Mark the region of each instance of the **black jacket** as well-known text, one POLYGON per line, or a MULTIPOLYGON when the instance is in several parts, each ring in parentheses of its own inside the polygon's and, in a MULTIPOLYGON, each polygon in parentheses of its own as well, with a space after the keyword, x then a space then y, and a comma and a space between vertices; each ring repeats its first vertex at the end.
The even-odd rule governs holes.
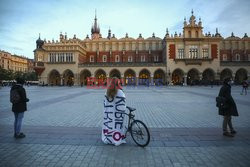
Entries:
POLYGON ((22 85, 17 84, 13 86, 12 86, 11 90, 16 89, 17 89, 19 94, 20 94, 21 100, 22 101, 16 104, 12 104, 12 111, 15 112, 22 112, 27 111, 27 103, 29 100, 26 96, 26 92, 22 85))
POLYGON ((219 115, 223 115, 224 116, 228 115, 233 116, 238 116, 237 106, 236 105, 231 95, 231 86, 229 84, 225 83, 224 83, 220 90, 219 95, 220 96, 226 98, 226 104, 227 108, 219 108, 219 115))

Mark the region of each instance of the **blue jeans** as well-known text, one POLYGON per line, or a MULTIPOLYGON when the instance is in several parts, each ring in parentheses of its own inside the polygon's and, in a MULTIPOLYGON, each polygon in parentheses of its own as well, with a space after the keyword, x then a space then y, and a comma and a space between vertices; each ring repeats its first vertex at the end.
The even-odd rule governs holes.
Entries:
POLYGON ((14 126, 14 130, 15 134, 19 134, 21 129, 22 120, 24 115, 24 112, 22 112, 18 113, 14 112, 15 117, 14 126))

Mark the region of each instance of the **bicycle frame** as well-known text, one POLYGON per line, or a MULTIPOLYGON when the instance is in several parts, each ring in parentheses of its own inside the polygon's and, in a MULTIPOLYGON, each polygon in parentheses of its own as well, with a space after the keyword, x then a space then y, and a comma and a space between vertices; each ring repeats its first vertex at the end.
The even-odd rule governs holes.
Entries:
POLYGON ((129 109, 129 113, 127 114, 128 113, 123 113, 128 116, 128 125, 127 129, 125 133, 125 138, 127 134, 127 133, 131 131, 131 125, 133 124, 131 124, 134 120, 135 115, 133 114, 132 113, 129 109))

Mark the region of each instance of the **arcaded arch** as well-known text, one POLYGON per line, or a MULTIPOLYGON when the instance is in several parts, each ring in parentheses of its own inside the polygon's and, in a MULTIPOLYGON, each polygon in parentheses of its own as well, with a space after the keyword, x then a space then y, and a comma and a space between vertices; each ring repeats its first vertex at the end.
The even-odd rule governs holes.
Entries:
POLYGON ((149 70, 145 69, 144 69, 140 71, 139 76, 139 85, 148 85, 150 82, 150 74, 149 70))
POLYGON ((106 73, 103 69, 99 69, 97 70, 96 70, 95 74, 95 78, 97 82, 95 83, 97 84, 102 83, 106 83, 107 75, 106 77, 106 73))
POLYGON ((74 75, 72 71, 68 69, 64 71, 63 74, 63 85, 72 86, 74 85, 74 75))
POLYGON ((248 79, 248 77, 247 70, 243 68, 241 68, 237 70, 235 76, 235 84, 242 84, 243 81, 248 79))
POLYGON ((49 73, 48 78, 48 84, 53 86, 54 85, 60 85, 60 73, 56 70, 54 69, 49 73))
POLYGON ((199 71, 196 69, 194 68, 190 70, 189 71, 187 74, 187 84, 190 85, 194 85, 199 84, 199 79, 200 81, 199 75, 199 71))
POLYGON ((136 83, 136 75, 135 71, 131 69, 127 69, 124 74, 125 85, 135 85, 136 83))
POLYGON ((178 68, 179 69, 175 69, 172 73, 172 83, 175 85, 182 85, 184 81, 183 77, 184 79, 184 71, 178 68))
POLYGON ((83 85, 87 85, 88 78, 91 77, 91 72, 89 70, 85 69, 86 70, 82 70, 80 74, 80 84, 83 85))
POLYGON ((116 69, 112 69, 109 74, 109 77, 116 77, 120 79, 121 78, 121 74, 120 71, 116 69))
POLYGON ((163 70, 161 69, 157 69, 154 73, 154 79, 153 77, 154 81, 154 85, 164 85, 165 83, 165 74, 163 70))
POLYGON ((226 78, 232 78, 232 71, 230 69, 226 68, 227 69, 223 69, 220 74, 220 80, 222 81, 226 78))
POLYGON ((213 81, 215 78, 215 72, 211 69, 210 68, 205 70, 204 70, 202 74, 202 80, 209 81, 213 81))

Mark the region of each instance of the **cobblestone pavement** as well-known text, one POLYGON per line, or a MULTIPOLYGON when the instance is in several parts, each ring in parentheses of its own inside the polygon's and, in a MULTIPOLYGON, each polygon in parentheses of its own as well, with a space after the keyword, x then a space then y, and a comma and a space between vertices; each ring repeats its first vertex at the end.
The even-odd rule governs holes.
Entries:
POLYGON ((130 87, 124 88, 128 105, 137 108, 135 112, 137 118, 143 120, 149 128, 151 135, 151 141, 147 148, 136 147, 130 136, 127 137, 127 144, 118 147, 105 145, 101 142, 100 127, 102 121, 103 97, 105 90, 90 90, 85 88, 75 87, 27 87, 27 92, 30 102, 28 105, 28 110, 25 114, 22 130, 27 134, 26 138, 17 140, 13 138, 13 115, 9 101, 9 92, 10 88, 6 87, 0 89, 0 166, 234 166, 250 166, 250 111, 250 95, 240 95, 241 87, 232 87, 232 94, 237 104, 240 116, 233 118, 233 123, 238 133, 234 138, 227 138, 222 136, 221 128, 222 118, 217 114, 218 112, 215 106, 215 98, 219 92, 219 87, 165 87, 160 88, 154 87, 130 87))

